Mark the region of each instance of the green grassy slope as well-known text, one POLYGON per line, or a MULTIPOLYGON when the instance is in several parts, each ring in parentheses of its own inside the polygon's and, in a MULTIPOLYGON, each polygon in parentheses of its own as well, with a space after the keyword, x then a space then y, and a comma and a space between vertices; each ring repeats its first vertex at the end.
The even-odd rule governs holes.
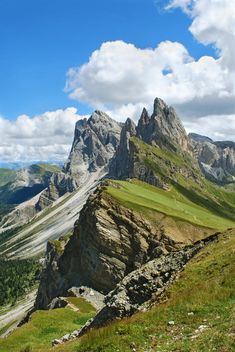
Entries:
POLYGON ((13 180, 15 175, 16 175, 16 171, 14 170, 9 169, 5 168, 0 168, 0 187, 6 184, 10 181, 13 180))
POLYGON ((42 350, 48 351, 50 349, 52 340, 60 337, 77 329, 84 324, 95 314, 95 309, 89 304, 80 299, 80 302, 76 301, 76 307, 80 309, 80 311, 75 311, 67 307, 48 311, 37 311, 33 313, 31 321, 16 330, 7 338, 2 340, 0 338, 0 352, 38 352, 42 350))
MULTIPOLYGON (((175 192, 182 195, 186 199, 193 203, 206 209, 216 215, 235 221, 235 189, 234 185, 223 187, 217 185, 205 179, 205 178, 201 172, 197 163, 188 153, 175 153, 161 149, 156 146, 148 145, 136 137, 131 138, 132 151, 132 158, 137 162, 137 167, 141 167, 142 171, 146 170, 150 171, 159 178, 163 182, 168 184, 169 188, 175 192)), ((142 181, 148 182, 153 180, 146 179, 143 177, 142 181)), ((174 194, 173 194, 173 201, 175 196, 174 194)))
MULTIPOLYGON (((133 180, 129 181, 112 181, 111 185, 107 187, 107 192, 125 206, 144 214, 146 217, 153 216, 153 211, 162 213, 174 218, 189 222, 193 224, 215 229, 225 229, 231 227, 235 227, 235 220, 232 220, 223 216, 223 213, 216 212, 192 201, 177 189, 177 187, 172 186, 170 190, 166 191, 137 180, 133 180)), ((235 211, 235 205, 234 207, 234 213, 235 211)))
POLYGON ((229 352, 235 350, 235 332, 234 328, 235 314, 235 234, 234 230, 221 235, 219 241, 210 245, 202 250, 186 267, 178 279, 167 291, 168 300, 152 308, 149 312, 139 313, 128 319, 114 323, 105 328, 93 331, 78 341, 71 342, 50 350, 56 352, 128 352, 132 351, 141 352, 212 352, 229 352), (169 325, 168 321, 173 321, 175 325, 169 325))

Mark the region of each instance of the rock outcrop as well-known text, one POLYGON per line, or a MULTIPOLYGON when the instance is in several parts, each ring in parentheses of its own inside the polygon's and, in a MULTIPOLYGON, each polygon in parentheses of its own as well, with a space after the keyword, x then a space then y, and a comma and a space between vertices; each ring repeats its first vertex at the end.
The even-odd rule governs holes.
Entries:
POLYGON ((221 183, 228 183, 235 182, 235 143, 228 141, 223 141, 215 142, 209 138, 195 134, 189 134, 193 147, 193 151, 195 156, 198 160, 202 170, 206 177, 213 181, 221 183))
POLYGON ((48 244, 46 264, 45 269, 43 272, 36 303, 36 308, 46 308, 53 298, 59 296, 64 296, 69 288, 73 286, 80 286, 85 285, 105 294, 112 290, 121 279, 130 272, 139 267, 158 254, 171 250, 176 244, 161 232, 157 233, 150 223, 131 210, 121 206, 107 194, 101 185, 89 198, 80 215, 79 219, 75 224, 74 233, 65 247, 64 251, 59 251, 50 243, 48 244))
POLYGON ((156 97, 154 104, 153 114, 150 116, 144 107, 143 111, 136 127, 135 124, 132 120, 128 118, 121 131, 120 145, 117 150, 111 162, 109 172, 111 178, 125 179, 130 178, 136 178, 164 189, 168 189, 167 183, 162 180, 159 174, 158 174, 145 162, 148 157, 148 152, 144 153, 146 148, 138 146, 143 143, 174 153, 186 154, 191 155, 192 149, 190 141, 182 124, 174 109, 170 107, 160 99, 156 97))
POLYGON ((113 120, 106 114, 100 111, 95 111, 88 120, 86 119, 80 120, 76 123, 74 140, 68 160, 65 164, 64 169, 65 172, 75 178, 78 182, 82 182, 86 177, 87 173, 95 171, 100 168, 107 167, 119 143, 120 138, 121 124, 113 120))
POLYGON ((181 121, 177 115, 175 110, 167 105, 162 99, 156 98, 154 102, 154 106, 152 115, 150 117, 146 109, 144 108, 137 127, 137 136, 141 139, 146 143, 151 144, 155 144, 163 148, 173 151, 177 151, 179 148, 183 151, 189 152, 191 148, 189 139, 183 126, 181 121))
POLYGON ((68 192, 72 192, 85 183, 89 174, 102 169, 107 172, 110 160, 113 156, 116 149, 119 144, 121 129, 122 125, 109 117, 108 115, 100 111, 95 111, 88 120, 85 118, 76 122, 73 142, 69 157, 61 173, 52 176, 48 187, 42 194, 36 207, 40 210, 46 207, 63 195, 68 192))
MULTIPOLYGON (((174 220, 170 220, 162 214, 155 214, 156 222, 154 224, 138 213, 122 205, 106 192, 106 186, 118 187, 110 181, 105 181, 89 198, 82 211, 78 220, 75 224, 74 231, 67 244, 56 240, 56 245, 50 242, 48 245, 45 266, 40 283, 35 308, 40 309, 47 309, 52 299, 56 297, 65 296, 67 291, 72 287, 87 286, 106 295, 127 275, 149 261, 162 255, 181 248, 194 241, 195 228, 191 225, 178 227, 174 220)), ((202 229, 201 238, 205 236, 204 229, 202 229)), ((197 237, 200 231, 197 227, 197 237)))
POLYGON ((41 210, 54 202, 54 201, 68 192, 72 192, 85 183, 89 173, 103 169, 104 173, 107 172, 109 163, 119 143, 121 130, 122 125, 109 117, 108 115, 101 111, 96 110, 88 119, 85 118, 76 122, 73 144, 67 161, 61 173, 55 175, 51 178, 49 186, 42 194, 37 205, 38 210, 41 210))
POLYGON ((105 305, 96 315, 94 318, 89 321, 79 330, 77 330, 53 342, 54 345, 80 337, 92 329, 104 326, 111 322, 112 320, 126 318, 141 310, 146 310, 153 302, 155 303, 163 299, 165 299, 164 294, 166 290, 179 275, 188 261, 198 253, 202 248, 218 239, 218 234, 214 234, 206 239, 196 243, 193 245, 178 251, 174 251, 169 253, 160 255, 159 257, 148 262, 144 265, 130 273, 121 281, 117 285, 114 290, 107 295, 104 300, 105 305))
POLYGON ((133 177, 134 164, 133 155, 134 154, 133 145, 131 142, 131 137, 136 136, 136 127, 135 122, 128 118, 122 128, 120 138, 120 144, 118 147, 113 159, 110 164, 109 172, 111 177, 114 177, 120 179, 125 179, 133 177))

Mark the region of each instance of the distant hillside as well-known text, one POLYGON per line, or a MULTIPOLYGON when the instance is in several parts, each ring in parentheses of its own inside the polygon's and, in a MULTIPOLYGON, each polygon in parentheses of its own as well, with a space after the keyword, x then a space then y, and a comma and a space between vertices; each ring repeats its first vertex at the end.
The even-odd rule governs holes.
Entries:
POLYGON ((24 168, 17 171, 9 169, 0 169, 0 221, 2 216, 13 209, 16 205, 20 204, 33 197, 47 187, 49 181, 52 174, 60 171, 59 167, 55 165, 45 164, 34 164, 27 168, 24 168))
POLYGON ((4 168, 0 168, 0 187, 1 187, 8 183, 12 181, 16 175, 16 171, 10 169, 4 168))

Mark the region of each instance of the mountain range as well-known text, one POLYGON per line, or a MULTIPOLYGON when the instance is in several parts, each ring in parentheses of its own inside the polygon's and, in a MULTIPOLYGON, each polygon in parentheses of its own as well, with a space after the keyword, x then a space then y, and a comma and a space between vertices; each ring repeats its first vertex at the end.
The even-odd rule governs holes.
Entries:
MULTIPOLYGON (((144 108, 137 124, 129 118, 123 123, 116 122, 104 112, 95 111, 90 118, 77 121, 70 154, 62 169, 54 166, 34 165, 19 171, 5 171, 1 173, 0 200, 9 206, 0 220, 0 254, 9 261, 41 257, 42 270, 34 304, 16 330, 4 342, 2 351, 44 351, 48 351, 52 343, 58 351, 116 351, 117 346, 113 335, 118 334, 122 351, 155 351, 154 346, 140 329, 141 323, 136 324, 137 341, 129 341, 128 334, 133 340, 135 333, 121 322, 126 317, 129 325, 138 318, 130 318, 137 312, 146 325, 148 336, 153 328, 149 321, 152 310, 159 309, 159 314, 163 317, 162 304, 174 315, 174 305, 169 297, 181 292, 185 300, 189 294, 184 285, 188 270, 193 274, 190 279, 195 287, 195 295, 191 297, 190 311, 185 312, 186 300, 182 309, 187 319, 196 316, 194 321, 187 323, 178 311, 176 327, 174 321, 169 319, 163 331, 159 322, 160 330, 154 330, 159 350, 176 351, 208 351, 216 342, 224 316, 217 317, 217 324, 210 336, 211 342, 208 349, 201 348, 212 328, 212 323, 202 324, 204 315, 203 304, 208 298, 207 310, 213 317, 216 313, 216 305, 231 305, 234 273, 226 274, 235 262, 228 249, 234 245, 235 205, 235 142, 214 142, 210 138, 191 133, 187 134, 175 110, 160 99, 156 97, 151 114, 144 108), (38 326, 36 335, 42 333, 44 343, 35 337, 28 346, 27 334, 39 318, 46 321, 45 311, 54 322, 54 332, 43 333, 38 326), (218 293, 214 305, 209 307, 210 291, 207 286, 203 287, 204 296, 196 297, 196 290, 200 288, 199 275, 201 281, 207 280, 218 293), (76 310, 81 314, 79 323, 66 325, 74 316, 76 310), (64 321, 64 328, 58 328, 52 314, 58 314, 58 319, 64 321), (182 330, 185 323, 190 331, 189 336, 182 330), (109 345, 109 331, 114 347, 109 345), (162 335, 169 339, 169 349, 162 335), (187 349, 189 342, 193 344, 193 349, 187 349), (17 338, 21 341, 19 346, 16 342, 17 338), (98 334, 103 337, 97 341, 98 334), (121 321, 120 325, 112 321, 121 321)), ((232 312, 227 314, 227 339, 232 333, 232 312)), ((3 317, 6 335, 15 323, 3 317)), ((29 307, 21 302, 21 316, 29 307)), ((225 347, 232 348, 232 342, 225 347)))

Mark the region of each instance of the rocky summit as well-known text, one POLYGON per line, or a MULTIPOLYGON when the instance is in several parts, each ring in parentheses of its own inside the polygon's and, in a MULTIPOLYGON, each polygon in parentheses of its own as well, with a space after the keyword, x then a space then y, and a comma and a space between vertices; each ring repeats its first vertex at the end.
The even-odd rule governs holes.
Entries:
POLYGON ((151 144, 155 144, 163 148, 169 149, 175 151, 180 147, 184 151, 190 151, 190 143, 185 130, 174 108, 168 106, 162 99, 156 98, 154 102, 153 111, 152 115, 150 116, 145 108, 144 108, 138 123, 137 130, 137 136, 146 143, 151 144))
POLYGON ((95 172, 103 174, 107 173, 109 163, 116 149, 119 144, 121 128, 121 124, 109 117, 106 113, 97 110, 91 115, 89 119, 85 118, 80 120, 76 123, 73 144, 68 159, 65 164, 61 173, 53 176, 48 187, 42 194, 37 205, 38 209, 42 209, 49 205, 54 201, 68 192, 72 192, 82 185, 85 184, 90 174, 95 172))

